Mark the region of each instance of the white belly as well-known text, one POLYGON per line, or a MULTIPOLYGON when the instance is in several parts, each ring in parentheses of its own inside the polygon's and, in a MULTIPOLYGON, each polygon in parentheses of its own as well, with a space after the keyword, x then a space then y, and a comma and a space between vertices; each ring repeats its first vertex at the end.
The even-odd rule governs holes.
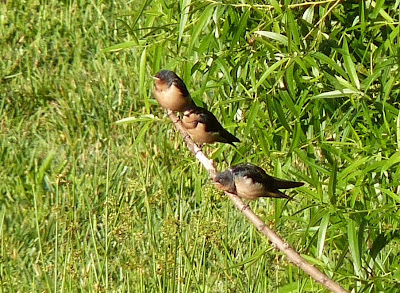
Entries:
POLYGON ((250 178, 248 177, 238 177, 240 178, 235 178, 235 182, 237 194, 239 196, 246 199, 251 200, 257 199, 257 198, 262 196, 266 196, 266 192, 264 187, 261 183, 255 182, 250 178))

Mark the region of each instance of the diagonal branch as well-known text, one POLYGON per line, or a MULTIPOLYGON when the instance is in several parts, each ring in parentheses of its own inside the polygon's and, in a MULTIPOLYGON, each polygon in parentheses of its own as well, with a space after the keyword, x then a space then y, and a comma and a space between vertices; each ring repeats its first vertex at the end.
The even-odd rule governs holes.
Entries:
MULTIPOLYGON (((235 205, 272 244, 272 246, 278 249, 286 255, 289 260, 313 278, 316 282, 320 283, 329 290, 336 293, 343 293, 347 292, 345 289, 324 274, 315 267, 309 263, 296 251, 286 242, 282 239, 272 230, 252 211, 250 207, 243 202, 240 197, 231 193, 225 192, 229 198, 235 205)), ((167 114, 174 123, 175 128, 179 131, 191 152, 195 155, 196 159, 200 161, 209 173, 211 178, 214 179, 218 173, 214 165, 214 162, 206 157, 202 151, 192 140, 187 133, 181 122, 172 111, 167 110, 167 114)))

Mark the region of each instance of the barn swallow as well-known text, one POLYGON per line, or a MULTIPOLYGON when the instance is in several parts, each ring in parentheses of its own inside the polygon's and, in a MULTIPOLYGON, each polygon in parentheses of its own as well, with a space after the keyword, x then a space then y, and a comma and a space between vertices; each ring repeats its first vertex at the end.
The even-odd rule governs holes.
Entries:
POLYGON ((260 197, 268 197, 293 199, 282 192, 278 189, 287 189, 301 186, 305 183, 299 182, 289 181, 273 177, 269 175, 261 168, 252 164, 247 163, 245 164, 240 164, 232 167, 223 172, 218 174, 214 180, 216 187, 223 190, 237 195, 248 200, 254 200, 260 197))
POLYGON ((154 95, 159 104, 164 108, 174 111, 178 112, 182 112, 187 109, 195 106, 195 105, 188 91, 186 86, 182 80, 174 72, 166 70, 161 70, 153 77, 155 80, 155 84, 153 92, 154 95))
POLYGON ((236 142, 240 142, 240 140, 223 128, 215 116, 209 111, 203 108, 195 106, 197 107, 186 110, 182 119, 182 123, 191 137, 195 143, 202 144, 209 144, 217 142, 227 143, 236 146, 232 143, 236 142))

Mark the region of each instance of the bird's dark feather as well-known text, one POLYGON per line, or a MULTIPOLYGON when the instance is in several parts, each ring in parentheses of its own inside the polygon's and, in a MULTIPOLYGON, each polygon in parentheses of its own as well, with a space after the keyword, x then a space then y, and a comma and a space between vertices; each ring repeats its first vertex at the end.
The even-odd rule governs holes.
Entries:
POLYGON ((175 74, 174 72, 167 70, 160 70, 155 76, 164 82, 168 85, 168 87, 172 85, 173 84, 181 91, 183 96, 187 97, 191 95, 189 93, 185 84, 180 77, 175 74))
POLYGON ((256 182, 261 183, 268 187, 272 190, 282 189, 286 189, 298 187, 305 184, 302 182, 298 182, 285 180, 274 177, 269 175, 261 168, 252 164, 245 163, 247 164, 240 164, 233 167, 231 169, 234 176, 244 176, 252 178, 256 182))
POLYGON ((225 129, 219 122, 212 112, 200 107, 197 107, 192 111, 198 115, 198 122, 205 124, 206 128, 205 127, 206 132, 210 132, 219 133, 221 138, 225 140, 221 142, 226 142, 232 144, 233 146, 232 142, 240 142, 240 140, 225 129))

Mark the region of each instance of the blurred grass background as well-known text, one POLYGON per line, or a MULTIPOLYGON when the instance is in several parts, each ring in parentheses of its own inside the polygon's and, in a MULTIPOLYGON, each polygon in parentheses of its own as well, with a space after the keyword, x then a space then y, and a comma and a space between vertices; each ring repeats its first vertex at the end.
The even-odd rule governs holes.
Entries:
POLYGON ((276 176, 304 181, 306 185, 289 194, 297 196, 293 202, 265 199, 250 203, 254 210, 309 261, 346 288, 359 292, 397 292, 400 286, 399 241, 400 114, 399 27, 399 1, 244 1, 212 0, 148 1, 41 1, 27 0, 0 3, 0 231, 0 292, 100 291, 106 292, 323 292, 322 288, 270 246, 224 196, 213 188, 206 173, 187 150, 164 113, 152 96, 152 75, 161 69, 174 70, 183 78, 198 105, 206 104, 226 128, 242 140, 238 150, 224 144, 204 148, 221 170, 232 164, 251 161, 276 176), (114 122, 131 116, 131 123, 119 125, 114 122))

